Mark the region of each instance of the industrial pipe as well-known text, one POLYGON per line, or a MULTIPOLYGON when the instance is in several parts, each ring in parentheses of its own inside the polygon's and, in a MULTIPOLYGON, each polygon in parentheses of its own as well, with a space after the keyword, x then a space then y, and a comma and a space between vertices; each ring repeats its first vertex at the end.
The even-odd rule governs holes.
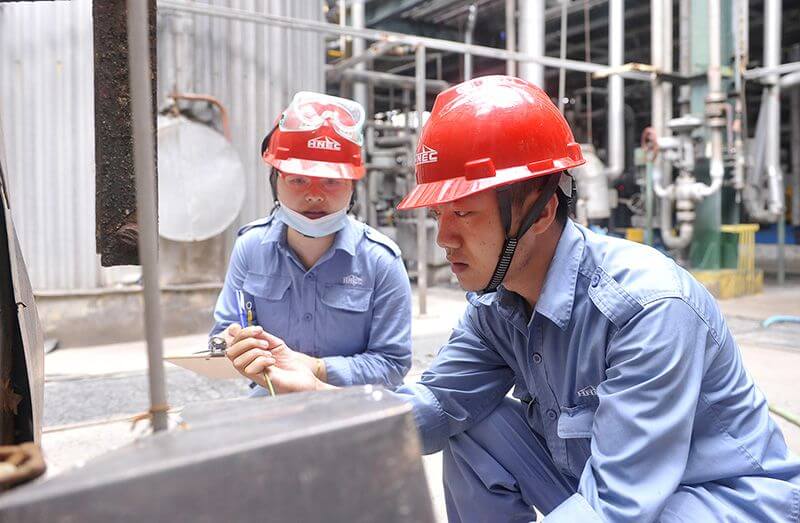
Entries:
MULTIPOLYGON (((693 237, 692 213, 693 205, 691 200, 682 200, 677 202, 680 216, 677 235, 673 231, 672 219, 673 201, 677 199, 676 185, 672 183, 671 172, 672 168, 660 155, 653 158, 652 179, 653 192, 660 197, 660 225, 662 241, 668 248, 681 250, 687 248, 693 237)), ((653 66, 662 71, 668 72, 672 70, 672 2, 668 0, 651 0, 651 58, 653 66)), ((652 92, 652 123, 654 135, 651 139, 657 143, 658 139, 668 135, 666 124, 667 114, 671 114, 671 95, 667 96, 667 85, 658 78, 654 76, 652 92)), ((681 72, 685 74, 684 68, 688 65, 683 63, 684 53, 681 57, 681 72)), ((681 46, 688 45, 687 41, 681 40, 681 46)), ((681 2, 681 8, 686 9, 685 5, 681 2)), ((682 18, 687 13, 681 13, 682 18)))
MULTIPOLYGON (((516 12, 516 0, 505 0, 505 16, 506 38, 506 50, 513 53, 516 49, 516 20, 515 16, 516 12)), ((516 62, 512 59, 507 59, 506 64, 506 73, 510 76, 516 76, 516 62)))
MULTIPOLYGON (((766 85, 760 113, 764 113, 763 128, 760 121, 756 131, 756 143, 763 143, 765 171, 767 175, 767 205, 765 209, 762 196, 761 165, 756 161, 756 167, 749 174, 743 193, 745 207, 749 215, 755 220, 761 222, 779 222, 784 209, 783 190, 783 176, 780 165, 780 84, 776 73, 766 79, 766 85)), ((766 0, 764 18, 764 69, 777 71, 781 58, 781 0, 766 0)), ((760 149, 756 149, 757 156, 760 149)))
POLYGON ((127 0, 128 17, 127 30, 129 45, 131 116, 133 134, 134 164, 136 182, 139 251, 142 268, 145 332, 147 345, 151 424, 154 432, 168 429, 168 409, 163 354, 162 321, 158 269, 158 226, 157 221, 155 147, 152 126, 150 45, 148 35, 148 4, 137 0, 127 0))
MULTIPOLYGON (((472 45, 473 41, 473 35, 475 27, 477 15, 477 5, 473 2, 469 7, 469 11, 465 34, 465 44, 472 45)), ((464 55, 464 81, 472 79, 472 54, 467 50, 464 55)))
MULTIPOLYGON (((542 15, 545 5, 545 0, 524 0, 519 5, 519 23, 518 27, 519 49, 520 53, 541 56, 545 53, 544 36, 544 19, 542 15)), ((519 77, 529 81, 540 87, 544 88, 544 69, 542 63, 522 62, 518 64, 519 77)))
MULTIPOLYGON (((427 308, 427 208, 417 209, 417 284, 420 316, 426 314, 427 308)), ((421 138, 423 123, 423 117, 426 106, 425 78, 426 72, 425 46, 420 44, 415 50, 416 72, 416 100, 417 126, 416 130, 417 144, 421 138)))
POLYGON ((708 0, 708 9, 709 65, 707 70, 708 92, 706 100, 706 121, 710 131, 711 154, 710 163, 710 172, 711 184, 707 185, 700 183, 695 184, 694 189, 696 199, 702 199, 715 193, 721 188, 724 176, 723 151, 723 133, 726 127, 726 121, 724 117, 724 107, 726 96, 722 91, 721 52, 721 0, 708 0))
MULTIPOLYGON (((616 74, 611 74, 608 80, 608 95, 609 105, 607 113, 608 141, 608 164, 607 173, 608 179, 613 180, 621 175, 624 169, 624 81, 622 77, 616 74)), ((624 0, 609 0, 609 66, 613 69, 623 66, 624 56, 624 0)))

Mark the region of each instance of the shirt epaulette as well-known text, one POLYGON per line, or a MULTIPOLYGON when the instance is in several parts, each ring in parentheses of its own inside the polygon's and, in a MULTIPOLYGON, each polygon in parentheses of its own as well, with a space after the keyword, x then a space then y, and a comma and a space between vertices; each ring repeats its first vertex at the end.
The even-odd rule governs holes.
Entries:
POLYGON ((388 249, 397 257, 401 255, 401 250, 397 244, 387 236, 371 227, 365 225, 365 234, 368 239, 374 242, 382 245, 388 249))
POLYGON ((237 236, 240 236, 252 229, 258 227, 263 227, 267 226, 271 224, 273 220, 273 214, 264 218, 261 218, 248 223, 240 228, 237 233, 237 236))

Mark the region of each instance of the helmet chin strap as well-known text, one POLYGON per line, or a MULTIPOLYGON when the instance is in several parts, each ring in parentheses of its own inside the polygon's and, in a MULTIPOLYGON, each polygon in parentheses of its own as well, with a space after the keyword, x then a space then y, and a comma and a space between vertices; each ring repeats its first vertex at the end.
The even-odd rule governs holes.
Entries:
POLYGON ((505 239, 501 254, 489 283, 479 294, 483 294, 495 292, 504 279, 510 266, 519 241, 522 237, 538 219, 545 207, 557 190, 561 172, 550 175, 539 196, 524 218, 515 236, 510 235, 512 207, 512 185, 502 187, 496 190, 501 217, 505 232, 505 239))

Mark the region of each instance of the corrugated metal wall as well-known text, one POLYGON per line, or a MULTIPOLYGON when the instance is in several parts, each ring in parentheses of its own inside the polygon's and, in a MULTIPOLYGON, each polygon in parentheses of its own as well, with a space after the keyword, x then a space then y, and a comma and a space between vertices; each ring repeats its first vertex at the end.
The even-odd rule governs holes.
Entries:
POLYGON ((10 174, 8 181, 12 213, 34 289, 71 289, 96 287, 99 282, 94 236, 94 148, 91 0, 76 0, 71 2, 45 2, 0 4, 0 110, 2 114, 10 174))
MULTIPOLYGON (((93 84, 91 0, 73 0, 69 2, 53 2, 0 4, 0 112, 3 116, 9 165, 12 210, 35 291, 98 288, 102 280, 94 240, 94 177, 93 84)), ((271 205, 265 171, 258 152, 262 137, 296 90, 324 90, 324 45, 319 34, 194 15, 160 13, 158 28, 158 96, 160 105, 172 89, 212 95, 220 99, 229 111, 233 142, 245 165, 248 191, 239 222, 244 223, 265 214, 271 205)), ((210 0, 210 4, 317 20, 322 20, 322 0, 210 0)), ((234 230, 226 233, 231 242, 234 230)))
MULTIPOLYGON (((160 13, 158 29, 158 93, 160 106, 167 102, 167 96, 175 87, 179 91, 209 94, 221 100, 229 112, 233 143, 245 166, 247 193, 240 219, 241 224, 264 215, 271 206, 266 170, 260 156, 260 145, 265 133, 297 90, 324 90, 324 41, 318 34, 196 15, 169 13, 160 13)), ((257 12, 270 13, 298 18, 322 20, 323 0, 209 0, 209 4, 257 12)))

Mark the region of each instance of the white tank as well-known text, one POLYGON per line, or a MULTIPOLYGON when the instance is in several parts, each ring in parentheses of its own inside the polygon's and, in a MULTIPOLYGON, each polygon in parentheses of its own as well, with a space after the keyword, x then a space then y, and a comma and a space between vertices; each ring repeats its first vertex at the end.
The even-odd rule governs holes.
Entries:
POLYGON ((580 208, 585 211, 585 215, 588 220, 595 220, 606 219, 610 217, 610 206, 608 180, 605 166, 595 153, 594 146, 590 144, 581 144, 582 153, 587 163, 571 170, 576 183, 577 195, 576 207, 580 208))
POLYGON ((183 117, 158 116, 158 181, 159 203, 159 232, 162 237, 179 242, 196 242, 209 239, 224 232, 236 219, 241 209, 245 195, 245 180, 243 164, 233 146, 217 131, 206 125, 193 122, 183 117))

